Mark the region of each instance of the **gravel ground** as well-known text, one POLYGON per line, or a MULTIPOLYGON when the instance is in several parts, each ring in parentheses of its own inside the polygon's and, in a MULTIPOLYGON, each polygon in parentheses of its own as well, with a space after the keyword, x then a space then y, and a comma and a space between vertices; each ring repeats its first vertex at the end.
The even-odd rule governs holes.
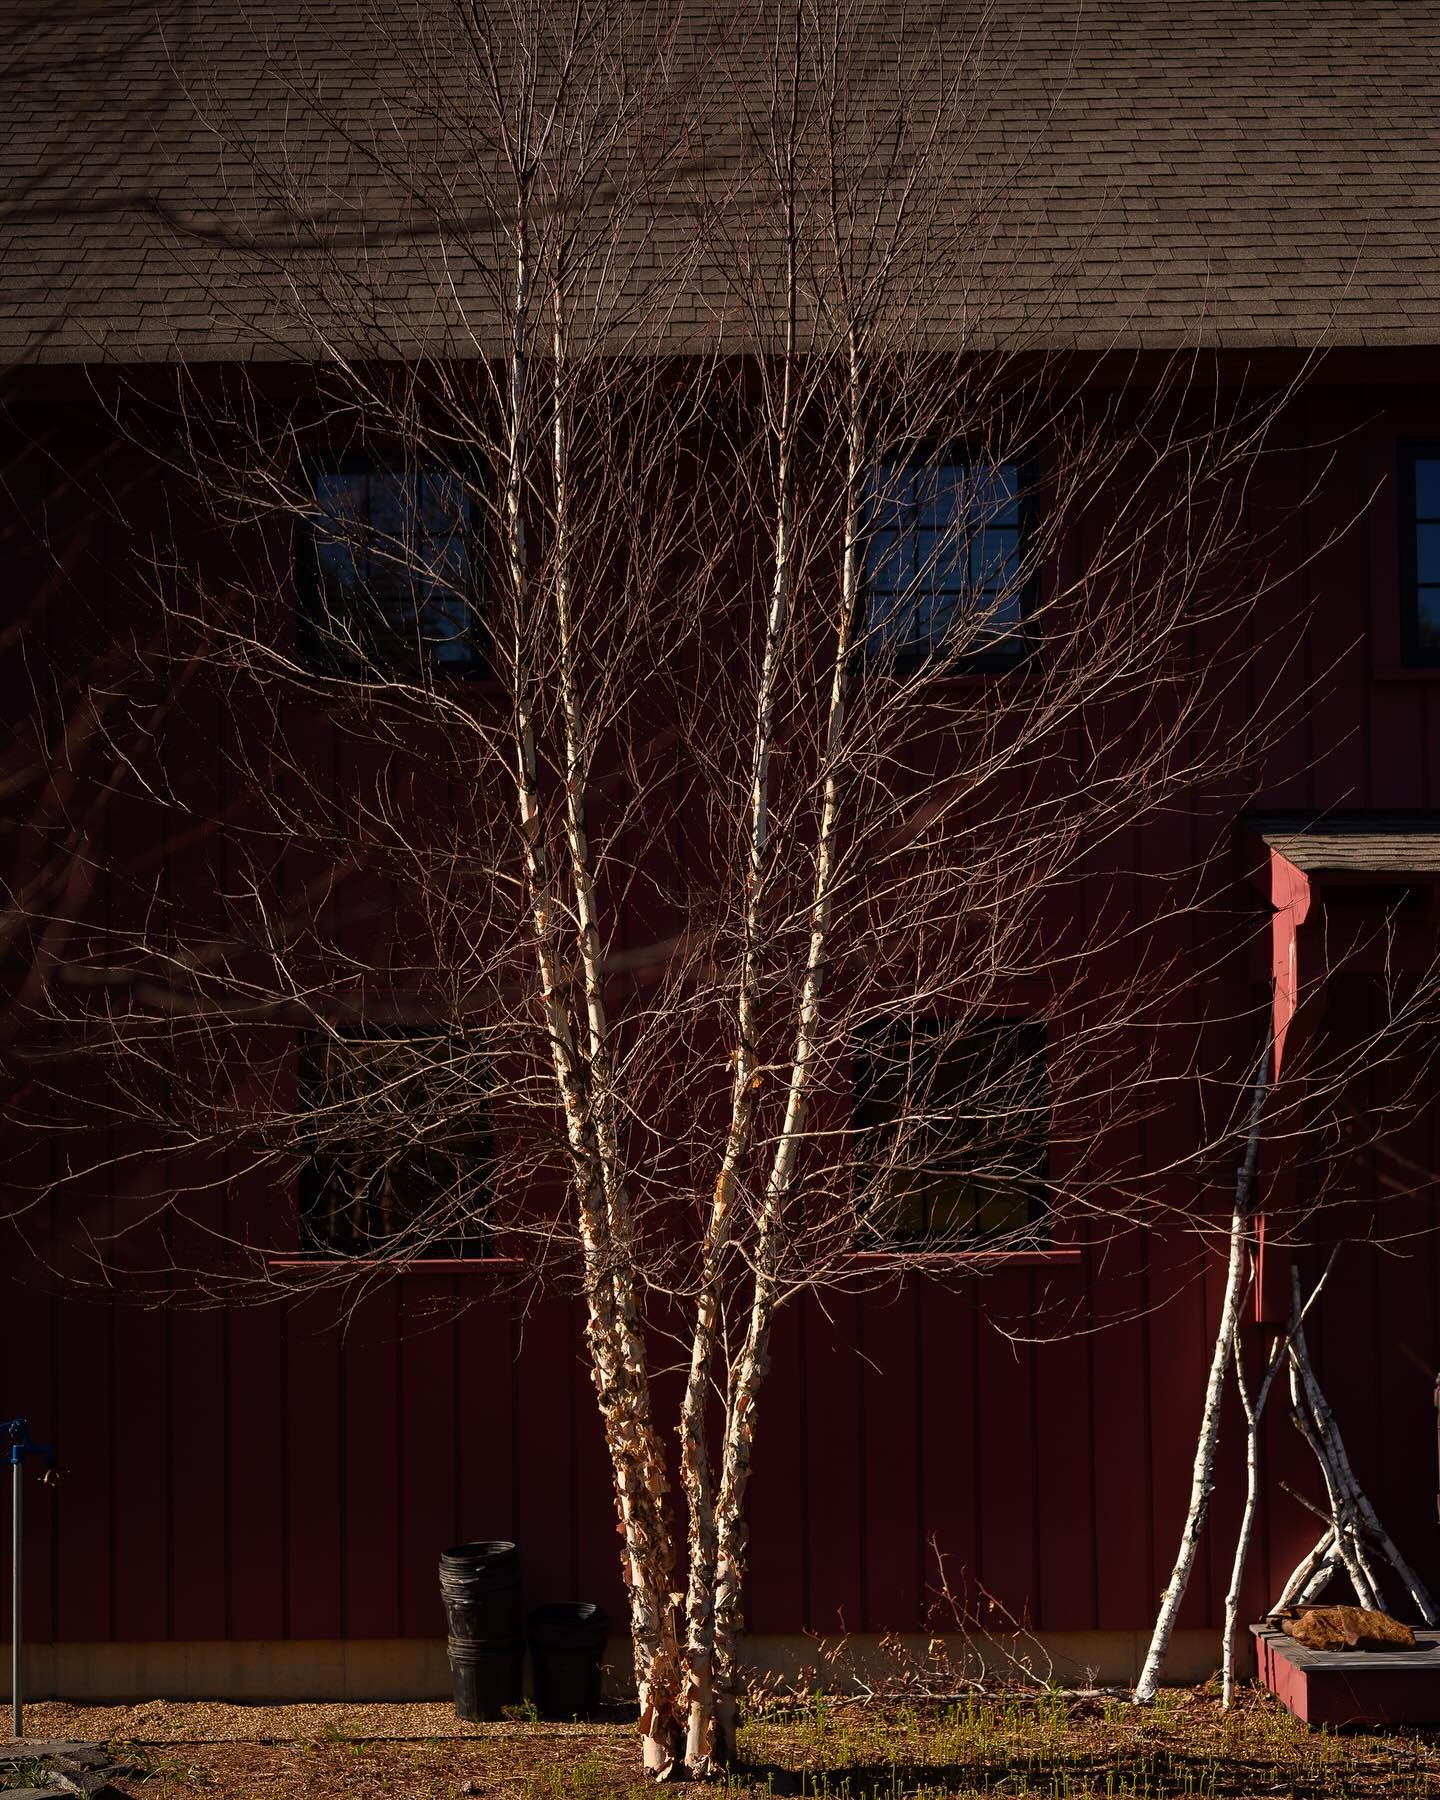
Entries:
POLYGON ((445 1800, 476 1794, 499 1800, 645 1800, 637 1789, 638 1739, 634 1723, 464 1723, 445 1702, 412 1704, 350 1703, 265 1705, 153 1700, 135 1705, 80 1705, 57 1702, 36 1703, 26 1708, 27 1739, 68 1738, 108 1742, 141 1772, 115 1785, 134 1800, 388 1800, 392 1796, 445 1800))
POLYGON ((382 1703, 355 1702, 280 1704, 166 1701, 157 1699, 132 1705, 85 1705, 62 1702, 36 1702, 25 1707, 26 1736, 38 1738, 122 1739, 152 1744, 251 1743, 280 1744, 337 1736, 366 1741, 425 1741, 472 1738, 488 1739, 593 1736, 594 1727, 574 1724, 470 1723, 459 1720, 450 1702, 382 1703))
MULTIPOLYGON (((1151 1709, 1138 1709, 1107 1695, 992 1695, 958 1704, 863 1706, 817 1696, 806 1708, 746 1725, 740 1748, 752 1765, 725 1788, 678 1785, 665 1792, 694 1799, 773 1800, 806 1793, 824 1800, 1118 1800, 1184 1800, 1202 1795, 1229 1800, 1440 1800, 1440 1733, 1419 1731, 1312 1733, 1262 1693, 1247 1691, 1229 1716, 1209 1690, 1166 1690, 1151 1709)), ((155 1701, 134 1705, 34 1704, 25 1715, 30 1737, 100 1739, 137 1772, 116 1782, 130 1800, 459 1800, 648 1800, 656 1791, 641 1778, 634 1715, 589 1723, 461 1723, 448 1703, 231 1704, 155 1701)))

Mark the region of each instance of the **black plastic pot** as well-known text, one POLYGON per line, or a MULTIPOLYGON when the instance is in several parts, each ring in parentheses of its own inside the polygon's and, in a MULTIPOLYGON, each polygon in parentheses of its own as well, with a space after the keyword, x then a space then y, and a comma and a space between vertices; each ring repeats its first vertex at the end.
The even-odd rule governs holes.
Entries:
POLYGON ((608 1633, 608 1617, 595 1603, 565 1603, 537 1607, 527 1617, 535 1704, 544 1718, 569 1719, 593 1716, 599 1707, 602 1657, 608 1633))
POLYGON ((499 1718, 502 1708, 522 1700, 522 1650, 519 1558, 515 1544, 507 1541, 488 1540, 455 1546, 442 1553, 439 1566, 440 1587, 447 1617, 449 1658, 455 1704, 459 1717, 470 1719, 499 1718))
POLYGON ((450 1638, 472 1641, 521 1645, 520 1567, 517 1547, 509 1541, 489 1540, 451 1547, 440 1555, 439 1576, 450 1638))
POLYGON ((505 1707, 517 1705, 523 1697, 523 1655, 519 1646, 452 1639, 447 1644, 455 1709, 459 1717, 468 1720, 498 1719, 505 1707))

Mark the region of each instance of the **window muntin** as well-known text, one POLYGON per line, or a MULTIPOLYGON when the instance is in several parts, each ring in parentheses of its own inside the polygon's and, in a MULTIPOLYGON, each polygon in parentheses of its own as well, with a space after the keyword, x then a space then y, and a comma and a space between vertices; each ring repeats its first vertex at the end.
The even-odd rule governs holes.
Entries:
POLYGON ((305 523, 302 548, 305 600, 302 637, 309 660, 328 671, 358 678, 468 675, 483 672, 484 649, 475 602, 475 504, 472 490, 461 471, 443 466, 393 465, 345 458, 341 463, 308 472, 314 510, 305 523))
POLYGON ((1049 1090, 1044 1025, 1032 1020, 1004 1020, 960 1026, 934 1018, 886 1023, 860 1035, 852 1051, 857 1188, 866 1242, 893 1248, 946 1249, 1004 1237, 1011 1247, 1027 1247, 1043 1241, 1048 1189, 1049 1090))
POLYGON ((1403 662, 1413 666, 1440 666, 1440 441, 1402 445, 1399 459, 1401 603, 1401 641, 1403 662))
POLYGON ((300 1171, 298 1196, 301 1248, 308 1254, 357 1256, 405 1253, 434 1258, 478 1257, 489 1253, 490 1172, 493 1144, 483 1093, 484 1069, 447 1034, 410 1030, 310 1033, 301 1045, 300 1094, 307 1154, 300 1171))
POLYGON ((963 667, 1004 667, 1024 655, 1023 505, 1022 474, 1019 463, 951 455, 939 460, 897 459, 876 464, 867 478, 866 603, 864 643, 869 657, 891 661, 903 672, 938 657, 963 667))

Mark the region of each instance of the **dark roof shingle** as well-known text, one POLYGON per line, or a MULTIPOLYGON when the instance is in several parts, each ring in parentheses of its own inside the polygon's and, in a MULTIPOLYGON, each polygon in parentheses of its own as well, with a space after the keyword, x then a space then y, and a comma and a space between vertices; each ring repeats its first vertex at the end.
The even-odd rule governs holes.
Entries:
MULTIPOLYGON (((1403 0, 1211 0, 1177 7, 1141 0, 1035 0, 999 9, 983 43, 975 112, 962 122, 967 166, 989 185, 994 208, 947 297, 955 318, 1002 335, 1021 326, 1057 347, 1440 343, 1440 116, 1433 85, 1440 58, 1440 7, 1403 0)), ((485 309, 484 282, 467 286, 450 232, 375 168, 375 146, 435 125, 425 90, 434 66, 394 49, 445 0, 372 10, 365 0, 342 0, 312 13, 297 0, 92 1, 65 7, 14 0, 7 25, 0 149, 4 278, 0 285, 0 358, 8 362, 317 356, 336 327, 336 281, 354 307, 356 271, 399 349, 464 349, 485 309), (336 262, 310 269, 297 307, 283 192, 301 196, 338 231, 336 262)), ((465 207, 464 145, 451 141, 421 151, 429 174, 465 207)), ((697 66, 720 0, 683 10, 677 55, 697 66)), ((706 311, 692 302, 677 306, 669 327, 681 340, 706 311)), ((993 10, 949 0, 951 20, 993 10)))

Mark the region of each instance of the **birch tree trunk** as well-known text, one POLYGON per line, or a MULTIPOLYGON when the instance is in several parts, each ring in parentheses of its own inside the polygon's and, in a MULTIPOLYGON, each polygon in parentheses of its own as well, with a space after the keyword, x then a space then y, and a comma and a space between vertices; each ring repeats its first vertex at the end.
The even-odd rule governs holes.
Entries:
POLYGON ((733 1731, 717 1746, 715 1667, 716 1585, 719 1539, 706 1417, 713 1380, 722 1268, 731 1232, 739 1173, 750 1144, 758 1086, 759 992, 770 852, 770 767, 775 725, 776 688, 789 617, 794 532, 793 457, 797 289, 793 207, 787 217, 786 316, 777 429, 773 567, 753 733, 742 954, 736 997, 736 1026, 729 1120, 702 1245, 701 1275, 680 1424, 681 1474, 687 1497, 689 1564, 686 1601, 687 1723, 685 1761, 692 1773, 702 1775, 733 1755, 733 1731))
MULTIPOLYGON (((665 1506, 664 1457, 654 1430, 644 1344, 637 1315, 629 1254, 628 1199, 619 1175, 608 1092, 608 1050, 595 901, 580 787, 566 780, 564 810, 586 1010, 586 1035, 579 1035, 558 964, 559 903, 549 859, 537 759, 529 633, 542 600, 530 570, 524 504, 529 369, 524 343, 535 273, 524 189, 515 232, 515 271, 504 480, 504 516, 512 611, 515 779, 543 1016, 571 1155, 592 1371, 611 1464, 624 1553, 645 1768, 658 1776, 672 1771, 679 1748, 679 1661, 669 1591, 674 1558, 665 1506)), ((549 270, 553 316, 551 406, 556 548, 553 589, 567 773, 574 775, 586 750, 575 673, 570 588, 561 267, 549 270)))
POLYGON ((846 491, 840 597, 824 743, 825 771, 819 819, 809 937, 783 1121, 769 1172, 759 1223, 749 1320, 745 1340, 728 1389, 724 1457, 718 1504, 715 1620, 718 1690, 715 1707, 714 1750, 723 1760, 733 1759, 735 1714, 734 1659, 739 1632, 746 1549, 743 1521, 759 1395, 769 1364, 769 1344, 779 1292, 780 1244, 786 1210, 794 1192, 809 1103, 813 1059, 821 1008, 839 862, 842 795, 841 764, 859 599, 864 445, 861 417, 860 351, 852 333, 849 345, 846 491))
POLYGON ((1230 1229, 1226 1287, 1208 1377, 1199 1436, 1192 1471, 1191 1495, 1176 1561, 1162 1598, 1149 1649, 1132 1698, 1139 1705, 1154 1699, 1178 1611, 1192 1571, 1214 1483, 1214 1464, 1226 1367, 1231 1355, 1245 1283, 1246 1248, 1252 1193, 1258 1157, 1261 1119, 1268 1083, 1271 1049, 1268 1042, 1255 1077, 1248 1140, 1238 1175, 1230 1229))
POLYGON ((1258 1390, 1252 1402, 1245 1377, 1242 1347, 1238 1323, 1233 1342, 1233 1355, 1236 1383, 1246 1421, 1246 1495, 1225 1602, 1224 1638, 1222 1648, 1222 1706, 1228 1710, 1233 1702, 1235 1648, 1241 1590, 1258 1501, 1259 1430, 1274 1381, 1298 1333, 1303 1329, 1304 1318, 1323 1290, 1334 1261, 1334 1254, 1302 1308, 1297 1285, 1293 1290, 1291 1315, 1284 1333, 1273 1346, 1258 1390))
POLYGON ((627 1555, 632 1634, 646 1769, 662 1778, 674 1771, 680 1736, 679 1660, 670 1590, 674 1564, 664 1454, 653 1420, 647 1357, 636 1294, 630 1202, 618 1152, 598 904, 584 813, 592 730, 583 713, 577 666, 579 650, 574 616, 568 427, 568 350, 564 314, 565 270, 558 257, 552 280, 551 476, 554 517, 551 555, 558 684, 563 726, 563 816, 570 862, 578 961, 582 977, 586 1019, 586 1074, 590 1143, 603 1200, 604 1230, 593 1239, 607 1266, 587 1269, 587 1287, 594 1287, 592 1340, 594 1368, 627 1555))

